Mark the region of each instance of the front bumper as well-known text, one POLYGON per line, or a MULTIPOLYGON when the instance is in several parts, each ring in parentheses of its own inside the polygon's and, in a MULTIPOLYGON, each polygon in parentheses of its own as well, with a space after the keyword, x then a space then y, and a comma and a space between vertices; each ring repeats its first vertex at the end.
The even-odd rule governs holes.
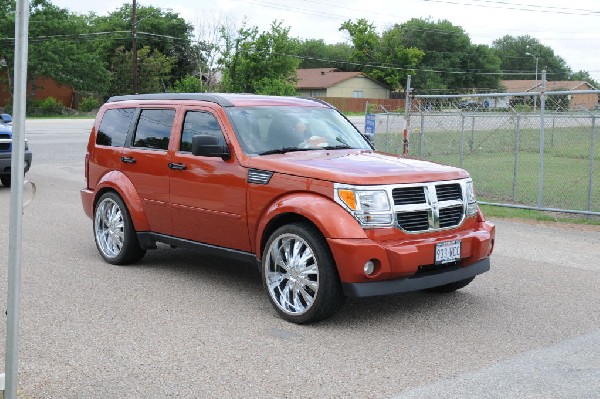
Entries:
POLYGON ((429 275, 418 275, 406 278, 390 280, 361 283, 342 283, 345 296, 356 298, 394 294, 416 291, 441 286, 474 277, 490 270, 490 262, 489 258, 485 258, 469 266, 465 267, 456 266, 443 272, 429 275))
POLYGON ((406 234, 394 229, 371 230, 366 238, 358 239, 327 239, 344 289, 348 296, 370 296, 413 291, 447 284, 475 276, 489 270, 489 257, 493 251, 495 236, 495 225, 477 218, 472 218, 456 229, 423 234, 406 234), (435 266, 435 250, 437 244, 457 240, 461 241, 461 259, 455 263, 442 266, 435 266), (364 264, 369 261, 375 264, 375 272, 367 276, 364 271, 364 264))

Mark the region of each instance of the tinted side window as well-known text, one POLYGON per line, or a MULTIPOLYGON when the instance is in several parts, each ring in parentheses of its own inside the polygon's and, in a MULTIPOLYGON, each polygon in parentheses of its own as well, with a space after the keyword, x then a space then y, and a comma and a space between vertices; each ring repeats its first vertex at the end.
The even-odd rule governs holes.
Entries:
POLYGON ((210 135, 218 137, 224 142, 224 137, 219 124, 214 115, 206 112, 194 111, 186 112, 181 138, 180 151, 191 152, 192 148, 192 137, 196 135, 210 135))
POLYGON ((169 138, 175 114, 175 109, 147 109, 141 111, 134 139, 133 146, 153 149, 166 150, 168 149, 169 138))
POLYGON ((110 146, 120 147, 124 146, 125 141, 130 127, 131 122, 135 113, 135 108, 122 108, 120 109, 110 109, 105 112, 96 137, 96 144, 110 146))

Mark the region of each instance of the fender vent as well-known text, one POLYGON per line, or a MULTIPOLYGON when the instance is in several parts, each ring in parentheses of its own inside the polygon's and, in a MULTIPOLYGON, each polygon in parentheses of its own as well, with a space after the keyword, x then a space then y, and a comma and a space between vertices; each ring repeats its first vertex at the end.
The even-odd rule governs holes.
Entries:
POLYGON ((248 180, 247 178, 248 183, 264 185, 268 184, 274 172, 258 170, 254 169, 250 169, 248 172, 248 180))

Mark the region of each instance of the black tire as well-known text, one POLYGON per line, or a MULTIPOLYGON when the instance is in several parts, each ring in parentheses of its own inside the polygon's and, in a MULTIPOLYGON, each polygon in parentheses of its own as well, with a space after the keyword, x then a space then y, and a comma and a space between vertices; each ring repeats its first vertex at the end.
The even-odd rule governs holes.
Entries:
POLYGON ((440 286, 426 289, 426 291, 434 293, 451 293, 464 287, 471 283, 474 279, 474 277, 466 279, 440 286))
POLYGON ((2 175, 4 176, 0 176, 0 182, 6 187, 11 187, 11 176, 9 175, 2 175))
POLYGON ((338 310, 345 300, 336 266, 327 243, 321 233, 314 227, 307 223, 292 223, 278 228, 270 237, 264 248, 261 271, 264 285, 268 298, 279 315, 285 320, 299 324, 311 323, 331 317, 338 310), (286 258, 288 254, 285 250, 291 247, 297 252, 297 256, 286 258), (276 256, 280 256, 280 266, 277 265, 276 256), (289 267, 287 271, 281 265, 289 267), (302 259, 306 259, 305 263, 301 264, 302 259), (291 260, 292 265, 285 263, 291 260))
POLYGON ((102 195, 97 202, 94 209, 93 229, 96 245, 102 257, 109 263, 117 265, 122 265, 134 263, 140 260, 145 255, 146 250, 141 248, 128 210, 121 197, 116 193, 111 191, 102 195))

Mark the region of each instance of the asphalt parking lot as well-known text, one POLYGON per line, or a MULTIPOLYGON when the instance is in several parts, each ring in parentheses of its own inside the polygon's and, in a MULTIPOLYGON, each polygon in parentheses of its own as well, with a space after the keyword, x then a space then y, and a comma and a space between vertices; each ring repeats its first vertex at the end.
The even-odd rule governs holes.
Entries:
MULTIPOLYGON (((103 262, 94 245, 91 222, 82 211, 78 190, 84 185, 84 156, 91 120, 36 120, 27 122, 28 139, 33 152, 33 167, 26 177, 37 185, 37 196, 24 213, 19 370, 19 395, 23 398, 473 398, 600 398, 600 228, 499 220, 491 271, 481 276, 465 289, 450 295, 423 293, 349 301, 331 320, 308 326, 293 325, 278 318, 263 292, 258 272, 250 266, 163 245, 134 266, 116 267, 103 262)), ((0 188, 0 264, 7 265, 9 189, 0 188)), ((0 303, 6 307, 6 267, 1 267, 0 303)), ((6 321, 0 322, 0 337, 5 337, 6 321)))

